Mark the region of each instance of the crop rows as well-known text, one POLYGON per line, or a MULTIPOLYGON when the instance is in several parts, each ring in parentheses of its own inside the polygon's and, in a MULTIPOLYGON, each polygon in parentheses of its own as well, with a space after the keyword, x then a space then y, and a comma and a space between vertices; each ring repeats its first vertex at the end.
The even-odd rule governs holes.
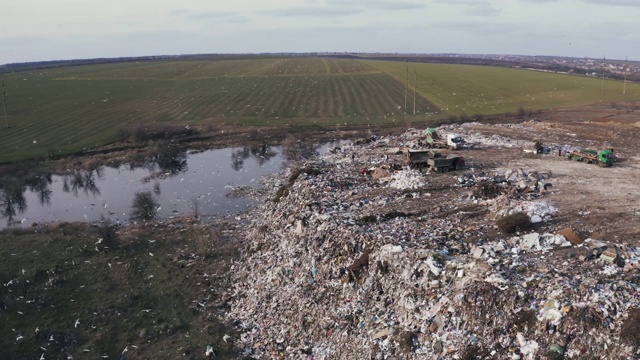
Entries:
POLYGON ((417 79, 416 116, 410 115, 411 121, 424 120, 453 115, 496 114, 516 111, 520 106, 526 110, 636 99, 640 97, 640 85, 631 83, 626 84, 626 95, 621 95, 622 83, 590 78, 494 67, 351 60, 347 59, 290 57, 258 59, 202 59, 121 63, 72 67, 12 74, 5 77, 10 129, 0 129, 0 161, 44 155, 49 152, 69 152, 104 144, 119 138, 122 130, 164 122, 179 124, 237 123, 274 125, 283 124, 389 123, 403 120, 406 75, 409 67, 409 84, 406 113, 413 114, 413 81, 417 79))
MULTIPOLYGON (((373 75, 329 76, 255 77, 239 77, 192 81, 188 83, 174 83, 173 87, 157 93, 153 96, 154 102, 147 98, 126 105, 141 112, 150 119, 162 112, 166 118, 182 122, 203 122, 211 118, 233 120, 248 120, 252 121, 286 119, 318 119, 399 116, 398 106, 402 105, 404 88, 398 82, 383 74, 373 75)), ((419 107, 426 111, 432 106, 421 97, 417 101, 419 107)))
POLYGON ((418 92, 436 106, 439 114, 499 114, 513 112, 521 107, 527 110, 548 109, 574 105, 583 105, 596 103, 631 100, 640 98, 640 83, 626 83, 626 95, 622 95, 623 87, 622 82, 608 80, 603 83, 601 79, 596 78, 498 67, 440 64, 411 63, 380 61, 367 61, 366 63, 384 73, 394 77, 399 81, 406 81, 408 67, 410 84, 417 78, 418 92))
MULTIPOLYGON (((404 96, 404 84, 366 64, 349 60, 327 59, 293 59, 240 60, 207 62, 193 61, 97 65, 17 74, 6 79, 10 128, 0 130, 0 160, 21 157, 41 156, 51 151, 56 153, 73 151, 104 144, 119 138, 121 130, 163 122, 182 124, 229 123, 273 124, 296 124, 357 122, 362 123, 400 120, 404 96)), ((432 111, 433 106, 422 97, 417 97, 417 108, 422 112, 432 111)))
POLYGON ((226 77, 241 77, 264 76, 268 77, 287 76, 332 75, 381 73, 380 71, 365 63, 353 60, 322 58, 295 58, 232 60, 225 60, 209 61, 201 60, 106 64, 51 70, 43 73, 48 79, 77 80, 126 79, 138 79, 142 80, 157 79, 193 80, 226 77))

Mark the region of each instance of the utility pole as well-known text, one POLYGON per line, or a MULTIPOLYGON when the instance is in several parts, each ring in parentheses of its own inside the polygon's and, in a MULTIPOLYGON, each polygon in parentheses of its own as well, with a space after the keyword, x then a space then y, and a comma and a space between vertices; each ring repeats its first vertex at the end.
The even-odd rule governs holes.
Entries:
POLYGON ((404 104, 404 112, 406 115, 407 109, 407 97, 409 78, 409 73, 408 66, 407 64, 406 73, 406 81, 405 85, 404 104))
POLYGON ((626 93, 626 80, 627 76, 626 72, 625 72, 623 84, 623 95, 627 94, 626 93))
POLYGON ((7 110, 6 99, 6 95, 4 83, 3 79, 1 83, 2 85, 3 100, 4 110, 4 114, 6 126, 7 130, 9 128, 7 110))
POLYGON ((417 80, 417 72, 414 68, 414 89, 413 106, 413 115, 416 115, 416 98, 417 80))
POLYGON ((604 92, 604 66, 605 68, 606 54, 603 59, 602 72, 602 92, 604 92))

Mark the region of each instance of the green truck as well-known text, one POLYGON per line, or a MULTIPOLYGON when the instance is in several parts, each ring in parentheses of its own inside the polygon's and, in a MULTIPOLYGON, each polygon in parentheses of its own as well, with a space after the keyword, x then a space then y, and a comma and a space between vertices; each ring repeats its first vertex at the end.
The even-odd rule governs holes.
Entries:
POLYGON ((574 150, 568 153, 567 158, 571 160, 597 164, 602 167, 606 167, 611 166, 614 160, 613 149, 605 149, 600 151, 589 149, 582 149, 578 150, 574 150))

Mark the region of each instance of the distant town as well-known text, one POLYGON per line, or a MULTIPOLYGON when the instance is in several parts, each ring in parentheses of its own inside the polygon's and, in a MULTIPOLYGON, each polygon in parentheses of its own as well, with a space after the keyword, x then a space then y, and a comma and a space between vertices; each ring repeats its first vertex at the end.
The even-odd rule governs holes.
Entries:
POLYGON ((428 54, 370 53, 320 53, 319 56, 376 59, 397 61, 462 64, 511 67, 550 72, 573 74, 586 76, 601 77, 609 79, 640 82, 640 61, 608 59, 581 58, 550 56, 511 55, 497 54, 464 54, 450 53, 428 54))
POLYGON ((541 56, 507 55, 471 55, 454 54, 450 55, 441 55, 445 57, 449 56, 454 58, 463 57, 511 62, 519 65, 516 67, 530 68, 538 70, 543 70, 545 69, 554 71, 580 74, 599 77, 605 75, 604 77, 623 80, 626 76, 628 81, 635 77, 635 81, 640 81, 640 61, 635 61, 608 59, 579 58, 565 57, 541 56))

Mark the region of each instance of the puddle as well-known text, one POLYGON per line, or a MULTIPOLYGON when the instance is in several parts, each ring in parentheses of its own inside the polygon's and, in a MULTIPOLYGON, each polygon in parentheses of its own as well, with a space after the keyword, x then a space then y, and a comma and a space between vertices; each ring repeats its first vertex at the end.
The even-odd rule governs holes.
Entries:
POLYGON ((205 221, 213 217, 242 211, 255 204, 254 200, 232 194, 240 187, 258 187, 263 176, 280 171, 288 160, 312 157, 338 146, 341 142, 327 143, 317 146, 299 142, 285 146, 264 146, 256 148, 229 148, 193 153, 182 151, 156 156, 143 166, 137 168, 127 164, 116 167, 101 167, 91 170, 70 169, 64 174, 53 175, 32 171, 20 180, 4 175, 0 188, 0 226, 27 227, 34 223, 58 221, 100 221, 103 217, 115 223, 125 223, 129 221, 133 199, 137 192, 151 191, 158 204, 157 214, 159 218, 193 214, 196 204, 201 218, 205 221))

